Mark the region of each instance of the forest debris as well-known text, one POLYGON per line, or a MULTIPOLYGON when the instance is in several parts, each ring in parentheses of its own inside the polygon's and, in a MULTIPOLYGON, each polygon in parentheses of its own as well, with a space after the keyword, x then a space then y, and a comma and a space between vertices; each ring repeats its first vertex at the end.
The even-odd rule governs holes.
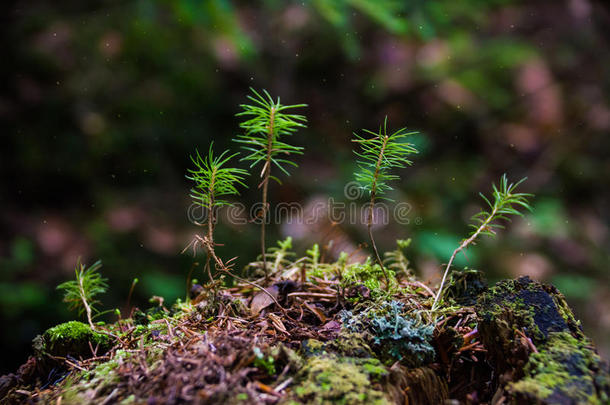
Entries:
POLYGON ((329 300, 336 300, 336 294, 323 293, 303 292, 295 292, 287 294, 288 297, 292 297, 316 299, 329 300))
POLYGON ((255 294, 250 305, 250 309, 253 315, 257 315, 264 309, 276 302, 278 297, 279 291, 277 286, 274 285, 266 289, 272 296, 262 291, 255 294))
POLYGON ((281 319, 276 315, 272 313, 271 312, 268 316, 272 323, 275 328, 281 332, 287 334, 289 334, 284 325, 281 319))
MULTIPOLYGON (((331 283, 316 283, 310 278, 303 283, 273 279, 265 290, 238 280, 235 287, 207 294, 200 304, 160 312, 160 317, 140 317, 141 324, 132 319, 123 319, 120 326, 121 339, 108 352, 83 360, 66 357, 55 357, 64 367, 37 388, 35 379, 44 363, 34 359, 22 375, 2 377, 4 403, 31 401, 54 404, 61 397, 63 402, 83 404, 152 401, 170 404, 195 403, 199 404, 250 403, 275 404, 292 401, 299 403, 333 401, 359 404, 380 403, 438 404, 450 398, 472 403, 521 401, 546 403, 569 390, 544 385, 557 370, 576 384, 566 386, 601 397, 607 390, 602 365, 586 341, 581 339, 578 330, 572 333, 573 315, 552 288, 523 280, 500 283, 482 296, 476 309, 464 306, 450 310, 433 326, 422 313, 430 307, 429 293, 420 287, 418 292, 399 291, 390 299, 361 284, 337 287, 331 283), (552 302, 556 310, 546 320, 527 313, 528 308, 519 304, 527 300, 535 305, 552 302), (500 347, 509 338, 509 352, 498 353, 489 334, 498 320, 509 327, 499 330, 500 347), (563 354, 575 347, 583 360, 577 364, 563 354), (497 355, 511 358, 510 367, 503 369, 496 359, 497 355), (557 338, 557 327, 567 334, 551 347, 546 342, 557 338), (242 302, 249 302, 252 316, 239 308, 242 302), (352 298, 341 293, 350 288, 356 293, 352 298), (586 370, 580 378, 574 370, 586 370), (504 376, 494 380, 501 368, 504 376), (538 331, 529 322, 542 325, 538 331)), ((93 344, 87 344, 87 352, 96 352, 93 344)))
POLYGON ((305 307, 311 311, 320 321, 321 323, 325 323, 327 319, 322 310, 306 302, 304 302, 305 307))

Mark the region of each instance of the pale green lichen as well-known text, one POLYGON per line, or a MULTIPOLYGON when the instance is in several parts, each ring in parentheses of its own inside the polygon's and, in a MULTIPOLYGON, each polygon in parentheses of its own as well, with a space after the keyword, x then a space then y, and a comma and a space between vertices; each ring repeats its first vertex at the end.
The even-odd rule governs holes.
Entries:
POLYGON ((354 315, 351 311, 342 311, 341 316, 344 328, 353 333, 362 333, 368 336, 371 347, 380 348, 380 354, 384 362, 391 363, 395 361, 400 361, 409 366, 416 367, 433 361, 436 352, 430 343, 433 333, 433 326, 418 324, 415 319, 408 318, 403 314, 404 304, 397 301, 384 302, 376 307, 368 308, 354 315))

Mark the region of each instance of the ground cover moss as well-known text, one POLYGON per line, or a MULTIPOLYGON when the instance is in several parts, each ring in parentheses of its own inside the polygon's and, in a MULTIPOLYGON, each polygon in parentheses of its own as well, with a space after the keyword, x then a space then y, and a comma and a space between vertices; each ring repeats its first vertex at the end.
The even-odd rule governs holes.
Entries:
POLYGON ((73 357, 92 357, 91 348, 98 348, 98 354, 103 353, 109 349, 113 343, 113 338, 107 335, 92 330, 89 325, 83 323, 78 321, 72 321, 63 323, 49 329, 42 335, 42 348, 44 352, 51 355, 64 357, 70 355, 73 357))
POLYGON ((371 358, 365 359, 325 355, 310 357, 299 375, 299 382, 293 389, 293 396, 292 401, 296 400, 300 403, 321 405, 332 404, 370 404, 381 405, 391 403, 382 391, 381 381, 388 376, 388 370, 377 359, 371 358))

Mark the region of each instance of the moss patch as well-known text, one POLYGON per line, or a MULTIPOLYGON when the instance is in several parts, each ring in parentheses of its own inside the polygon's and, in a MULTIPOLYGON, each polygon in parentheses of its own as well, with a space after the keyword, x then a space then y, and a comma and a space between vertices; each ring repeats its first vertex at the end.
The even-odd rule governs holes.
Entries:
POLYGON ((390 404, 389 400, 382 391, 380 381, 388 376, 388 371, 377 359, 363 359, 346 357, 342 358, 331 356, 315 356, 310 358, 300 374, 300 383, 293 388, 293 400, 297 400, 302 403, 311 404, 390 404))
MULTIPOLYGON (((106 335, 94 331, 87 325, 81 322, 75 321, 71 321, 56 326, 45 331, 42 337, 42 351, 51 355, 64 357, 68 355, 75 357, 88 357, 92 356, 90 345, 93 349, 98 348, 98 354, 103 353, 110 349, 113 343, 113 339, 106 335)), ((35 347, 39 350, 41 345, 39 340, 35 347)))
MULTIPOLYGON (((132 361, 132 354, 123 350, 118 350, 110 360, 100 363, 94 368, 88 371, 76 373, 70 376, 63 386, 62 399, 62 404, 72 405, 92 403, 91 399, 99 395, 108 395, 120 380, 120 378, 116 371, 120 366, 126 362, 132 361)), ((121 403, 130 403, 133 398, 128 397, 121 403)))

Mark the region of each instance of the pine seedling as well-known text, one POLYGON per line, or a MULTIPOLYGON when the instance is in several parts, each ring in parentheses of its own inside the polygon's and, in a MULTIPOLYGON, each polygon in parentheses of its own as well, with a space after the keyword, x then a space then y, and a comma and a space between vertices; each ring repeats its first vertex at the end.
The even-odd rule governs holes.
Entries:
POLYGON ((501 220, 510 221, 509 215, 524 216, 519 210, 521 208, 531 211, 532 209, 528 202, 528 198, 533 197, 533 194, 525 193, 516 193, 515 191, 518 186, 528 178, 524 178, 515 183, 509 183, 505 173, 500 180, 499 186, 492 184, 492 202, 480 192, 479 194, 487 204, 488 208, 480 211, 473 216, 470 226, 472 230, 468 237, 462 241, 460 245, 454 250, 446 267, 438 290, 436 294, 432 308, 433 312, 438 306, 443 290, 445 281, 451 267, 452 263, 459 252, 476 243, 477 238, 482 235, 495 236, 498 229, 502 229, 505 227, 497 221, 501 220))
POLYGON ((354 151, 357 157, 359 170, 355 174, 356 179, 360 184, 362 189, 369 193, 370 198, 367 216, 367 225, 369 236, 375 255, 376 260, 382 270, 387 283, 388 277, 381 258, 378 252, 372 231, 375 200, 393 188, 388 183, 401 177, 391 173, 392 169, 404 168, 413 163, 406 157, 417 152, 414 146, 406 141, 406 137, 418 132, 408 132, 404 127, 388 135, 387 130, 387 115, 383 124, 376 133, 365 129, 363 133, 374 136, 369 139, 354 133, 355 139, 351 140, 360 145, 360 151, 354 151))
POLYGON ((63 301, 67 303, 69 310, 77 310, 79 316, 86 315, 89 324, 92 330, 96 330, 93 321, 93 316, 98 313, 96 306, 101 301, 94 299, 98 294, 105 293, 108 287, 107 283, 107 279, 103 278, 99 272, 102 265, 101 261, 97 261, 91 266, 86 269, 79 259, 75 269, 75 280, 67 281, 57 286, 57 290, 63 290, 64 294, 63 301))
POLYGON ((297 108, 306 107, 306 104, 290 105, 282 105, 278 97, 276 102, 265 89, 261 94, 252 89, 253 95, 247 96, 251 103, 241 105, 242 111, 236 115, 245 119, 239 126, 245 131, 234 140, 242 144, 242 148, 250 153, 240 160, 251 162, 250 168, 262 164, 260 175, 261 181, 258 186, 262 191, 261 234, 261 252, 266 279, 268 275, 265 244, 265 229, 268 207, 268 187, 271 178, 281 184, 278 177, 272 175, 272 167, 274 166, 288 176, 287 166, 298 166, 289 157, 296 154, 302 154, 303 148, 286 143, 282 139, 294 133, 300 128, 305 128, 306 116, 288 113, 285 111, 297 108))
POLYGON ((247 187, 243 182, 244 177, 248 174, 246 170, 232 167, 226 167, 227 163, 239 153, 231 154, 227 151, 222 152, 219 156, 214 156, 212 143, 209 148, 208 154, 203 157, 196 150, 196 156, 190 156, 196 169, 189 169, 186 177, 194 182, 195 186, 191 190, 191 197, 193 201, 207 212, 206 222, 200 225, 207 227, 206 242, 201 244, 207 249, 206 270, 211 283, 213 281, 210 263, 211 257, 215 256, 213 251, 214 243, 213 233, 216 220, 216 212, 220 207, 233 205, 230 201, 226 200, 226 196, 239 195, 237 185, 247 187))

